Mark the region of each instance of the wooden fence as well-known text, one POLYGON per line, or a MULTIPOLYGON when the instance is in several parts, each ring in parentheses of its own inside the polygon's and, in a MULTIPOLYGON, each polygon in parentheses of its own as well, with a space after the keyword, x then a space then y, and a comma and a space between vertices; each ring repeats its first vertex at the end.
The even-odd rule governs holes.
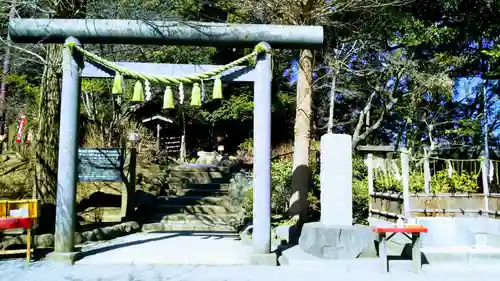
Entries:
POLYGON ((400 153, 402 192, 375 192, 374 187, 374 169, 373 154, 368 152, 366 165, 368 172, 369 215, 371 217, 377 217, 388 220, 394 220, 400 217, 404 218, 438 216, 481 216, 500 217, 500 193, 490 193, 488 186, 488 171, 483 161, 482 165, 483 175, 482 181, 483 193, 476 193, 470 194, 456 193, 452 194, 448 193, 438 194, 431 193, 430 184, 431 183, 428 159, 424 159, 424 192, 410 194, 409 186, 410 170, 410 158, 409 153, 405 150, 401 150, 400 153))
MULTIPOLYGON (((500 193, 486 195, 482 194, 451 194, 449 193, 437 194, 417 193, 409 195, 409 213, 411 217, 460 216, 487 216, 495 218, 500 218, 500 193), (488 206, 487 210, 484 206, 488 206)), ((406 217, 403 196, 403 192, 373 192, 370 196, 370 217, 381 218, 387 220, 394 220, 400 217, 406 217)))

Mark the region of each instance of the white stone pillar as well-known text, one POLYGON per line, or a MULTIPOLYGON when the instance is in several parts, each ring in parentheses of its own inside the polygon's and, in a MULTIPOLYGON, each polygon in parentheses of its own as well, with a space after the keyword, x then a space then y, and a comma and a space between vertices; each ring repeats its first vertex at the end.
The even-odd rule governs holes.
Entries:
POLYGON ((321 191, 321 223, 325 225, 347 226, 351 226, 353 221, 352 202, 352 136, 345 134, 326 134, 321 137, 321 169, 320 173, 321 191))

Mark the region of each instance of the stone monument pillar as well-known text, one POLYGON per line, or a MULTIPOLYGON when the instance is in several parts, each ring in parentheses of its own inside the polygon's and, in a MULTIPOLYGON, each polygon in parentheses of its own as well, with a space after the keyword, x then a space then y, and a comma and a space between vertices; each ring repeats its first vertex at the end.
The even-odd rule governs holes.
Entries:
POLYGON ((342 225, 352 225, 353 216, 352 207, 352 139, 350 135, 344 134, 326 134, 321 137, 321 155, 320 159, 321 163, 320 179, 321 189, 321 218, 320 222, 325 225, 333 225, 337 226, 342 225))
POLYGON ((359 225, 353 225, 352 196, 352 136, 343 134, 326 134, 321 137, 321 172, 320 176, 321 186, 321 217, 320 222, 307 223, 303 226, 301 235, 299 239, 299 246, 303 251, 320 258, 329 259, 350 259, 365 255, 372 255, 375 236, 370 227, 359 225))

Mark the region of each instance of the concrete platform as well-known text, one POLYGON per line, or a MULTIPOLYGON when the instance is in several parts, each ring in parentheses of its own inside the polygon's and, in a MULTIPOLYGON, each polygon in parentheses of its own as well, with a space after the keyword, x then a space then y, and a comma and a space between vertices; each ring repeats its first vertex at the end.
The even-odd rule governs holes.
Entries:
POLYGON ((77 260, 74 264, 120 264, 137 265, 141 264, 146 265, 246 265, 251 263, 251 248, 240 241, 238 236, 230 232, 165 232, 161 233, 142 233, 131 235, 113 240, 105 243, 85 247, 80 255, 82 259, 77 260))

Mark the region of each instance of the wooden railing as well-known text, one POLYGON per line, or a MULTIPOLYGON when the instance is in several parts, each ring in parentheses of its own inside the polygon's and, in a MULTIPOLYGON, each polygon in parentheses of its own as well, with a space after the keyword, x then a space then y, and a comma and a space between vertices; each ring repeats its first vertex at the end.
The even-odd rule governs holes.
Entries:
MULTIPOLYGON (((449 193, 438 194, 418 193, 414 193, 409 195, 409 208, 412 217, 458 216, 487 216, 496 218, 500 218, 500 193, 486 195, 482 194, 465 194, 457 193, 453 194, 449 193), (489 207, 485 211, 485 205, 489 207)), ((404 217, 403 192, 372 192, 370 195, 370 217, 376 217, 388 220, 393 220, 399 217, 404 217)))

